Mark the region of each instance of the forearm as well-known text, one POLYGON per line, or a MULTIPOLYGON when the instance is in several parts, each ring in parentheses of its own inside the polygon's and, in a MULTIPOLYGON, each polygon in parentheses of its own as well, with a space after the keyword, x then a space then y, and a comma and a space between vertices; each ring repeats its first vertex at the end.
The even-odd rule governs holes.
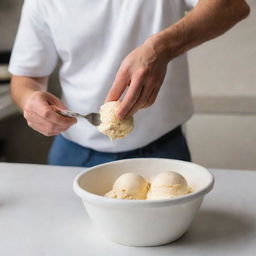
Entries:
POLYGON ((218 36, 224 33, 237 23, 246 17, 249 13, 249 7, 244 0, 205 0, 201 0, 193 10, 187 15, 175 24, 167 28, 159 33, 154 35, 147 40, 150 46, 152 46, 156 53, 165 57, 168 61, 192 48, 218 36))
POLYGON ((11 86, 11 93, 13 100, 17 105, 19 107, 24 110, 24 106, 26 102, 26 101, 29 97, 33 93, 37 91, 45 91, 47 87, 48 77, 32 78, 33 77, 17 76, 13 75, 12 77, 11 86))

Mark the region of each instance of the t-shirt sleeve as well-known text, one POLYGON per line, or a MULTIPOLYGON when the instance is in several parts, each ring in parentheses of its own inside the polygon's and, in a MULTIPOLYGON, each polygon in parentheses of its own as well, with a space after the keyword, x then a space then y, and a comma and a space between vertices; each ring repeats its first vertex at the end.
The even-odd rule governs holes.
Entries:
POLYGON ((188 10, 189 10, 196 6, 196 4, 200 1, 198 0, 185 0, 186 8, 188 10))
POLYGON ((52 73, 56 65, 58 57, 51 33, 47 23, 40 8, 38 0, 25 0, 22 10, 21 18, 13 49, 9 66, 9 72, 15 75, 36 77, 47 76, 52 73))

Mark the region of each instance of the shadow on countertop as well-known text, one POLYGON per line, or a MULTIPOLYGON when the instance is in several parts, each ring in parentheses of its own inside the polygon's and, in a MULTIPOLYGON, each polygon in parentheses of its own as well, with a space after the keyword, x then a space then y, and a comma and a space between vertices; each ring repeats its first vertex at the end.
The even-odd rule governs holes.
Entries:
POLYGON ((230 243, 234 244, 239 241, 246 240, 248 236, 253 235, 255 231, 253 225, 254 219, 250 216, 240 215, 235 212, 228 212, 213 210, 202 210, 196 217, 187 233, 182 236, 182 237, 173 243, 165 246, 186 244, 191 246, 193 244, 194 246, 207 247, 215 245, 220 247, 223 243, 227 246, 230 243))

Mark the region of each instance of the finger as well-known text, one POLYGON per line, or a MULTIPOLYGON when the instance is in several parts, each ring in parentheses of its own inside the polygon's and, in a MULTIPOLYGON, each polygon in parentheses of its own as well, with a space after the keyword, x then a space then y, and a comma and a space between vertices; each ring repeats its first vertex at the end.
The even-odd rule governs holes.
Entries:
POLYGON ((42 134, 42 135, 49 136, 54 136, 59 134, 64 130, 57 129, 51 130, 47 129, 47 130, 43 128, 41 124, 35 124, 37 123, 30 124, 32 123, 28 122, 28 125, 34 130, 42 134))
POLYGON ((107 95, 106 100, 105 98, 105 103, 111 101, 117 101, 121 96, 130 82, 129 80, 129 76, 127 72, 128 71, 124 71, 120 70, 117 74, 114 81, 112 86, 107 95))
POLYGON ((26 111, 25 113, 24 111, 24 117, 29 121, 33 123, 42 123, 43 127, 45 124, 46 126, 51 124, 53 126, 60 129, 64 129, 64 130, 69 128, 72 124, 66 124, 68 123, 62 124, 58 122, 52 122, 46 119, 45 119, 36 113, 29 111, 31 112, 26 111))
POLYGON ((143 75, 139 73, 137 75, 136 73, 132 79, 131 83, 123 100, 120 105, 119 109, 117 113, 117 117, 120 119, 123 119, 126 115, 133 107, 134 105, 137 101, 140 96, 142 90, 144 85, 143 82, 143 75))
POLYGON ((148 101, 143 107, 144 108, 146 108, 154 104, 155 102, 160 89, 160 87, 158 87, 154 89, 148 101))
POLYGON ((55 107, 59 110, 66 110, 67 108, 62 101, 52 94, 48 93, 47 94, 47 102, 51 105, 57 106, 55 107))
POLYGON ((47 122, 44 120, 42 121, 38 119, 39 120, 33 121, 27 121, 28 125, 34 130, 46 136, 53 136, 58 134, 67 129, 66 127, 64 130, 64 128, 52 125, 51 123, 47 122))
POLYGON ((46 113, 43 113, 47 116, 45 116, 48 120, 47 115, 47 109, 50 111, 54 111, 49 113, 49 120, 60 125, 71 125, 77 122, 76 118, 66 117, 61 115, 57 113, 57 110, 62 111, 67 109, 67 108, 63 103, 63 102, 58 99, 58 98, 51 94, 48 94, 47 97, 47 103, 51 104, 49 109, 49 105, 45 104, 44 106, 46 107, 46 113))
POLYGON ((33 111, 33 112, 45 120, 58 125, 61 126, 70 126, 76 123, 77 121, 75 118, 65 117, 55 112, 57 111, 54 110, 54 106, 50 106, 47 105, 42 108, 42 109, 35 111, 37 112, 33 111))
POLYGON ((151 85, 147 85, 146 87, 145 85, 141 93, 139 98, 136 103, 137 104, 134 104, 133 108, 126 114, 129 116, 131 116, 135 114, 138 110, 142 108, 142 106, 146 104, 148 101, 151 95, 153 90, 154 90, 151 85))
POLYGON ((56 113, 56 109, 59 108, 54 104, 56 103, 60 104, 57 106, 62 106, 66 109, 64 105, 59 99, 52 95, 48 93, 44 93, 42 96, 42 94, 37 97, 36 97, 27 104, 24 109, 24 112, 29 112, 27 113, 33 112, 39 115, 40 116, 44 119, 61 125, 70 125, 76 123, 76 119, 74 118, 64 117, 56 113), (54 101, 55 103, 52 102, 54 101))
MULTIPOLYGON (((29 101, 28 102, 24 108, 24 115, 27 120, 30 121, 36 121, 38 117, 33 117, 36 119, 35 120, 31 117, 31 113, 35 113, 38 116, 45 120, 60 126, 67 127, 75 123, 76 123, 76 119, 74 118, 63 117, 56 113, 54 109, 55 109, 56 105, 50 105, 54 103, 53 102, 53 101, 58 102, 60 102, 60 100, 54 96, 48 93, 43 92, 45 93, 39 92, 41 93, 36 93, 34 97, 29 101), (26 115, 28 115, 27 119, 26 115)), ((62 103, 58 104, 61 105, 62 103)))
POLYGON ((149 96, 147 101, 141 106, 141 110, 143 108, 147 108, 152 97, 155 93, 156 92, 156 88, 154 88, 149 96))

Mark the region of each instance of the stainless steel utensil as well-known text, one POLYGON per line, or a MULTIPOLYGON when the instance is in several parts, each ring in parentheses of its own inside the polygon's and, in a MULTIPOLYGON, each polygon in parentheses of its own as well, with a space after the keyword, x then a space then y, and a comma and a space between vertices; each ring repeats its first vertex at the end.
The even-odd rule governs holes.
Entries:
POLYGON ((64 111, 57 110, 56 112, 61 115, 67 117, 82 117, 88 120, 92 125, 96 126, 100 125, 101 121, 100 120, 100 114, 98 113, 92 113, 85 115, 74 112, 67 110, 62 110, 64 111))

